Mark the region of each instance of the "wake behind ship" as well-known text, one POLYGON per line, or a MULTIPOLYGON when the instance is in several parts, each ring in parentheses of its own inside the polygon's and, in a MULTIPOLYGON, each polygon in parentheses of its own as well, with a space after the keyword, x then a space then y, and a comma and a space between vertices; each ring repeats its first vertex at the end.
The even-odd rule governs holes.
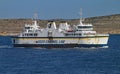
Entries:
POLYGON ((66 23, 68 22, 64 22, 60 23, 58 29, 56 26, 55 22, 49 22, 46 26, 48 27, 44 28, 40 28, 40 25, 39 27, 36 20, 33 21, 33 24, 25 24, 25 26, 22 33, 19 34, 19 35, 12 38, 14 48, 15 47, 33 47, 50 48, 66 48, 83 47, 98 47, 107 46, 109 35, 110 34, 97 34, 96 31, 93 31, 93 25, 91 24, 83 24, 82 21, 84 20, 80 19, 80 21, 78 25, 74 25, 72 28, 69 24, 66 23))

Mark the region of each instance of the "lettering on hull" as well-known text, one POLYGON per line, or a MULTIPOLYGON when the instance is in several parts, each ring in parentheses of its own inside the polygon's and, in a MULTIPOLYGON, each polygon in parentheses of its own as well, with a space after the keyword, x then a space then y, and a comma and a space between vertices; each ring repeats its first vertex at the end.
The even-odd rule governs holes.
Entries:
POLYGON ((37 41, 35 42, 37 43, 65 43, 65 40, 39 40, 37 41))

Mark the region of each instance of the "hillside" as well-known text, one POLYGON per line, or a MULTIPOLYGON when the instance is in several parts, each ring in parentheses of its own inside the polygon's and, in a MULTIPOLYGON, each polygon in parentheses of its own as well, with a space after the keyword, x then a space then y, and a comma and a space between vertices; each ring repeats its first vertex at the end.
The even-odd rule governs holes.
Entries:
MULTIPOLYGON (((94 30, 95 30, 99 33, 105 33, 116 34, 120 34, 120 14, 115 14, 117 15, 102 16, 96 17, 86 18, 84 22, 85 23, 89 23, 93 24, 94 28, 94 30)), ((32 22, 32 20, 30 19, 0 19, 0 35, 13 35, 13 34, 15 35, 22 31, 22 30, 24 26, 24 24, 31 24, 32 22)), ((66 21, 69 23, 67 24, 74 25, 79 23, 79 19, 64 19, 66 20, 62 19, 54 19, 52 20, 56 22, 56 24, 57 24, 61 22, 62 21, 66 21)), ((38 22, 41 28, 42 27, 46 27, 46 24, 51 20, 38 20, 38 22)))

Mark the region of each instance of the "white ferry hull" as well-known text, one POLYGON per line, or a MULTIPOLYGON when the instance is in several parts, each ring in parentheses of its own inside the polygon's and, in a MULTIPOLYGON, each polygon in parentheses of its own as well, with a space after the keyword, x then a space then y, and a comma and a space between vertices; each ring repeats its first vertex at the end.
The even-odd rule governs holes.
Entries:
POLYGON ((50 48, 48 47, 53 48, 64 48, 79 47, 96 47, 107 46, 109 36, 105 35, 107 36, 102 36, 103 35, 99 36, 95 36, 81 37, 49 37, 51 38, 45 37, 36 37, 38 38, 34 37, 13 37, 13 43, 14 47, 37 47, 50 48))

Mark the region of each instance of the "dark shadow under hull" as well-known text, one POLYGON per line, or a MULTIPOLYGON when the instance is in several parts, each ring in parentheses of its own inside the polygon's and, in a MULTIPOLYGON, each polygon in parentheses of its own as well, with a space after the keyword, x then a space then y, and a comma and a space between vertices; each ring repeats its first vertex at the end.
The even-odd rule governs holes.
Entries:
POLYGON ((108 46, 105 44, 89 44, 91 45, 85 44, 15 44, 12 46, 17 47, 35 47, 48 48, 70 48, 81 47, 85 47, 87 48, 92 47, 99 47, 108 46))

